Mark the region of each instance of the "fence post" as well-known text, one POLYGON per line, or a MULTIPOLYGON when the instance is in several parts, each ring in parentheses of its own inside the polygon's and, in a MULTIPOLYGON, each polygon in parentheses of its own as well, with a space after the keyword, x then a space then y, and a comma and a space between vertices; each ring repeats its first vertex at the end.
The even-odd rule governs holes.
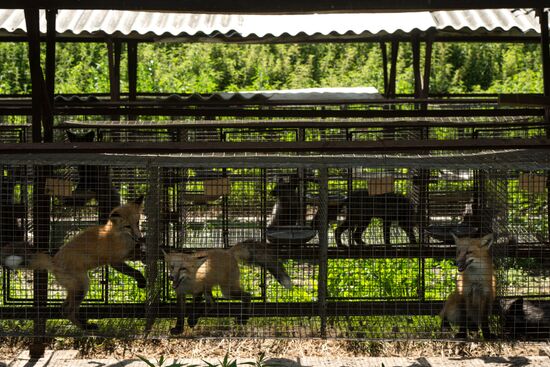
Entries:
POLYGON ((145 201, 145 206, 144 211, 147 218, 146 247, 146 263, 147 295, 145 307, 146 322, 145 333, 150 333, 157 316, 159 307, 161 285, 158 279, 158 261, 160 257, 160 235, 159 230, 160 226, 160 183, 161 181, 159 176, 160 170, 158 166, 148 166, 148 189, 145 201))
POLYGON ((321 324, 320 329, 320 334, 324 339, 326 336, 327 312, 327 290, 328 268, 328 169, 324 166, 320 171, 319 198, 319 227, 318 231, 319 243, 319 263, 318 286, 318 303, 320 320, 321 324))

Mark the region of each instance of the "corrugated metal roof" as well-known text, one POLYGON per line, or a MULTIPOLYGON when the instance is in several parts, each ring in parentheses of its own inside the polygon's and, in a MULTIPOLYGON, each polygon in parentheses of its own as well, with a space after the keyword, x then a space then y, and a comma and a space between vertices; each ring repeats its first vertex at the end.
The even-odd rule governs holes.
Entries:
MULTIPOLYGON (((166 39, 186 38, 205 41, 225 41, 268 40, 291 41, 298 38, 306 40, 367 38, 371 36, 406 34, 412 31, 444 31, 446 35, 453 32, 457 34, 480 35, 532 36, 538 34, 539 26, 534 13, 507 9, 451 11, 400 13, 367 13, 284 15, 200 14, 102 10, 59 10, 56 27, 58 35, 68 37, 101 37, 111 36, 137 38, 166 39)), ((0 13, 0 36, 24 35, 26 30, 23 10, 2 9, 0 13)), ((45 15, 41 13, 41 32, 45 33, 46 28, 45 15)))

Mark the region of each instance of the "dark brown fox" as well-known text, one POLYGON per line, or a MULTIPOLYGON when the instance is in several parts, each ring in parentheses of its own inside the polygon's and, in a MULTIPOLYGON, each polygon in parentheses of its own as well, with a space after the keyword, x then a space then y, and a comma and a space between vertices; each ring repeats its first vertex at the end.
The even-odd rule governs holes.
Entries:
POLYGON ((277 200, 273 211, 273 217, 268 227, 269 228, 273 228, 299 225, 300 211, 300 199, 298 190, 299 186, 299 179, 297 175, 290 175, 287 182, 284 178, 280 178, 271 193, 277 200))
MULTIPOLYGON (((72 197, 63 198, 63 204, 67 206, 82 207, 90 200, 94 198, 97 202, 99 215, 98 219, 99 223, 105 223, 107 220, 112 209, 119 206, 121 202, 120 195, 113 185, 111 179, 109 166, 103 165, 78 165, 78 182, 72 197)), ((93 142, 95 137, 94 131, 90 131, 85 134, 77 134, 67 131, 67 135, 70 142, 93 142)))
POLYGON ((546 339, 550 337, 550 306, 537 301, 531 301, 521 297, 510 301, 501 299, 502 319, 503 332, 506 336, 514 338, 537 339, 546 339))
POLYGON ((341 207, 345 207, 345 218, 343 222, 339 223, 334 233, 337 246, 343 246, 341 236, 344 231, 348 230, 355 244, 360 245, 366 244, 362 239, 363 233, 368 227, 373 217, 382 219, 384 238, 384 243, 390 245, 390 234, 391 222, 394 221, 405 231, 411 244, 417 244, 414 232, 414 228, 416 221, 416 211, 414 206, 410 200, 403 195, 395 193, 387 193, 376 195, 369 195, 368 190, 353 190, 344 201, 342 206, 331 210, 329 207, 329 221, 335 220, 338 211, 341 207))

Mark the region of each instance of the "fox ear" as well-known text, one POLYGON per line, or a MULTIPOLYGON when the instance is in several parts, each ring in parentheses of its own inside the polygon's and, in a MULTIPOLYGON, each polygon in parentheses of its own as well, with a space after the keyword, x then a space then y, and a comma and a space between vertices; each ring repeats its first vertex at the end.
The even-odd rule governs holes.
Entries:
POLYGON ((114 211, 110 214, 109 219, 109 220, 115 223, 119 220, 121 219, 121 215, 118 211, 114 211))
POLYGON ((198 267, 202 266, 206 261, 208 258, 208 256, 204 256, 193 259, 195 260, 195 265, 198 267))
POLYGON ((144 196, 142 194, 141 196, 134 200, 134 203, 140 206, 142 205, 144 200, 144 196))
POLYGON ((485 247, 489 248, 493 245, 494 239, 493 233, 490 233, 481 238, 481 247, 485 247))
POLYGON ((86 140, 87 141, 92 142, 94 140, 95 136, 95 132, 92 130, 88 132, 84 135, 86 140))
POLYGON ((454 232, 450 231, 450 233, 452 236, 454 240, 455 244, 457 244, 459 240, 459 239, 455 234, 454 232))

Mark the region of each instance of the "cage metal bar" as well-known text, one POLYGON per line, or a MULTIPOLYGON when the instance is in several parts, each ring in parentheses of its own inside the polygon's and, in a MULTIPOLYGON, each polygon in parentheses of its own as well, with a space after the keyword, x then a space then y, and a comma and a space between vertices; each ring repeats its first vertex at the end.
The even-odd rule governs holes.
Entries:
POLYGON ((318 295, 318 306, 320 319, 321 323, 320 332, 321 337, 325 338, 327 335, 326 331, 327 325, 327 302, 328 262, 328 169, 323 167, 320 171, 319 180, 320 184, 319 191, 319 209, 320 213, 319 220, 321 224, 318 230, 319 242, 319 254, 318 295))

